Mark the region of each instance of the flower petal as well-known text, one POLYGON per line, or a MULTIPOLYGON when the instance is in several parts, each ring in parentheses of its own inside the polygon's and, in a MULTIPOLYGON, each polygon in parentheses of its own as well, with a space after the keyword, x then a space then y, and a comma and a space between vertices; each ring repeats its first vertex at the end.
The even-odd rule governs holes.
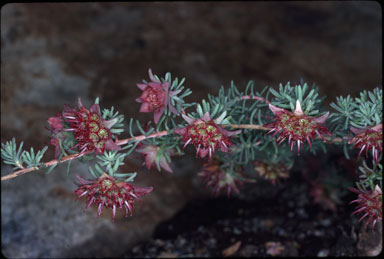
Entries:
POLYGON ((150 107, 148 103, 144 102, 144 104, 143 102, 140 108, 140 112, 151 112, 150 107))
POLYGON ((206 121, 206 122, 211 120, 211 118, 209 112, 206 112, 201 118, 201 120, 206 121))
POLYGON ((271 104, 269 104, 270 111, 271 110, 274 114, 275 115, 279 115, 283 113, 286 113, 287 111, 285 109, 279 108, 271 104))
POLYGON ((161 117, 164 112, 164 107, 161 108, 154 111, 154 121, 156 125, 159 121, 161 117))
POLYGON ((115 143, 115 142, 110 139, 108 139, 105 143, 105 148, 108 150, 121 150, 121 147, 115 143))
POLYGON ((196 119, 191 118, 183 114, 182 113, 182 117, 183 117, 186 122, 187 120, 187 123, 191 125, 192 124, 194 124, 192 123, 196 121, 196 119))
POLYGON ((153 75, 151 68, 148 69, 149 76, 151 80, 151 81, 160 83, 160 81, 156 79, 153 75))
POLYGON ((163 89, 162 86, 162 84, 160 83, 151 82, 147 84, 149 85, 149 86, 153 88, 158 90, 163 89))
POLYGON ((90 108, 89 110, 91 110, 89 111, 97 114, 100 115, 99 110, 99 105, 98 104, 93 104, 90 108))
POLYGON ((147 169, 149 170, 154 164, 156 156, 156 152, 148 152, 145 157, 145 164, 147 169))
POLYGON ((296 103, 296 107, 294 113, 294 114, 298 116, 303 115, 305 114, 303 112, 301 106, 299 99, 298 101, 297 99, 296 103))
POLYGON ((166 157, 163 157, 159 159, 159 163, 161 168, 162 168, 168 172, 173 173, 173 170, 172 170, 170 165, 167 160, 166 157))
POLYGON ((359 129, 351 126, 350 129, 354 134, 358 135, 365 132, 367 130, 365 129, 359 129))
POLYGON ((325 123, 325 122, 329 115, 329 112, 328 112, 323 115, 319 117, 315 118, 312 119, 317 123, 321 124, 325 123))
POLYGON ((177 128, 173 131, 177 134, 182 135, 186 134, 186 128, 177 128))
POLYGON ((111 129, 113 126, 114 125, 117 123, 118 119, 119 118, 115 118, 113 119, 107 120, 103 120, 103 123, 106 128, 111 129))
POLYGON ((83 106, 84 107, 82 103, 80 96, 78 99, 78 107, 80 110, 83 106))
POLYGON ((149 85, 145 84, 137 84, 137 86, 140 90, 144 91, 147 87, 149 85))

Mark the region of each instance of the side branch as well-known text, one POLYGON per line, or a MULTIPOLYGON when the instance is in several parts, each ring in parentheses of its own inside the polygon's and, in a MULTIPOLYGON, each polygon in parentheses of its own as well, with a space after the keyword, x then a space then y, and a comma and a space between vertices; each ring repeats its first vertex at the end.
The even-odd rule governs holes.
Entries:
MULTIPOLYGON (((20 170, 16 171, 12 173, 1 177, 1 181, 11 179, 24 174, 37 170, 41 169, 43 167, 47 167, 78 158, 79 158, 90 153, 91 152, 83 152, 85 153, 80 153, 71 155, 64 157, 59 161, 57 159, 47 162, 43 165, 39 167, 33 167, 20 170)), ((120 146, 126 144, 131 140, 135 139, 136 140, 142 140, 157 137, 163 136, 168 134, 168 131, 162 131, 160 132, 154 133, 147 136, 142 135, 140 136, 130 138, 117 141, 117 143, 116 144, 120 146)))

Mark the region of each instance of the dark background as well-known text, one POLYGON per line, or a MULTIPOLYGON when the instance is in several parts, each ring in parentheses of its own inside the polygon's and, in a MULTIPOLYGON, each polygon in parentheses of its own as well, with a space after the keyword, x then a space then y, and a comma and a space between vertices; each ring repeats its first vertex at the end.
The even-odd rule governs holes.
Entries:
MULTIPOLYGON (((144 122, 153 118, 151 114, 138 114, 140 104, 134 101, 141 93, 135 85, 148 77, 148 67, 161 76, 170 71, 173 77, 186 77, 185 86, 194 92, 187 100, 199 101, 210 93, 216 93, 221 85, 228 86, 232 79, 238 87, 244 87, 248 80, 255 80, 255 85, 261 89, 266 85, 276 87, 280 83, 305 81, 319 86, 321 94, 327 95, 326 103, 331 103, 337 96, 350 94, 354 96, 363 89, 371 90, 382 83, 382 25, 381 6, 376 2, 359 1, 343 2, 322 1, 300 2, 144 2, 122 3, 79 3, 7 4, 1 8, 1 141, 5 142, 14 136, 18 142, 24 140, 24 147, 41 148, 49 142, 46 119, 61 110, 64 104, 76 105, 77 97, 81 97, 87 107, 97 97, 101 97, 101 107, 115 106, 127 118, 133 117, 144 122)), ((73 202, 74 178, 75 173, 87 175, 86 165, 73 162, 70 178, 65 175, 66 165, 59 166, 50 176, 42 172, 25 175, 2 183, 2 252, 9 257, 54 257, 66 255, 81 256, 94 253, 104 256, 118 255, 135 243, 149 237, 157 223, 169 218, 190 199, 210 195, 195 176, 199 166, 191 156, 176 159, 173 175, 142 169, 140 157, 133 155, 122 169, 127 172, 138 171, 137 185, 154 186, 154 191, 137 206, 133 217, 125 219, 119 215, 115 223, 110 220, 111 214, 105 210, 100 218, 96 218, 96 211, 92 209, 83 214, 84 201, 73 202)), ((10 167, 2 166, 2 176, 10 171, 10 167)))

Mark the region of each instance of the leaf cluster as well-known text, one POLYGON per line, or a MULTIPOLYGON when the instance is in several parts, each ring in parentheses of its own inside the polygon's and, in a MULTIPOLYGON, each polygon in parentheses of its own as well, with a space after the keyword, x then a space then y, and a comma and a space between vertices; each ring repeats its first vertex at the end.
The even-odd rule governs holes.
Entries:
POLYGON ((22 149, 23 145, 22 141, 19 146, 17 146, 15 138, 12 138, 12 140, 8 141, 4 144, 2 143, 1 153, 1 157, 4 163, 16 166, 12 169, 21 169, 33 167, 39 167, 43 164, 40 162, 43 157, 44 153, 47 151, 48 147, 46 145, 42 150, 38 150, 35 155, 33 147, 28 151, 22 149), (24 165, 25 162, 26 168, 24 165))
POLYGON ((350 126, 357 128, 364 128, 376 125, 382 123, 382 94, 383 96, 382 89, 377 87, 372 91, 365 91, 361 92, 359 97, 353 98, 349 95, 345 98, 341 96, 336 98, 336 103, 331 102, 330 106, 337 111, 330 115, 330 120, 332 124, 332 128, 335 133, 340 136, 345 135, 349 132, 350 126))

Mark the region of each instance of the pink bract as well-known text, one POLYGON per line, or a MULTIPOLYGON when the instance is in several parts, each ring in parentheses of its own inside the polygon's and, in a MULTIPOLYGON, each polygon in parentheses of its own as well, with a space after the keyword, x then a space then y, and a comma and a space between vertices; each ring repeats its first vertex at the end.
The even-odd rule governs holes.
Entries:
POLYGON ((298 150, 298 155, 300 155, 300 149, 301 145, 307 141, 310 146, 312 152, 312 146, 311 141, 316 135, 322 139, 325 143, 325 141, 322 135, 332 135, 325 126, 321 126, 326 120, 330 113, 328 112, 317 118, 305 115, 302 110, 299 100, 297 100, 296 107, 294 112, 290 112, 284 109, 279 108, 271 104, 268 105, 270 109, 276 117, 274 122, 263 126, 273 128, 265 134, 275 133, 272 136, 272 137, 279 133, 279 136, 276 141, 280 144, 287 138, 292 151, 294 145, 297 144, 298 150))
POLYGON ((137 152, 144 155, 145 157, 145 162, 146 167, 148 170, 154 166, 157 165, 163 169, 168 172, 173 173, 171 166, 166 157, 165 152, 169 154, 167 155, 170 156, 174 153, 173 152, 169 150, 164 150, 159 147, 152 145, 143 145, 135 150, 137 152))
POLYGON ((87 205, 84 211, 86 211, 93 203, 98 207, 97 215, 100 217, 103 207, 112 208, 112 217, 114 220, 116 213, 116 208, 122 209, 125 208, 125 217, 128 217, 128 211, 132 215, 133 205, 134 201, 147 194, 152 191, 153 187, 140 187, 123 181, 119 182, 112 177, 104 173, 102 176, 94 180, 87 180, 78 175, 77 174, 79 188, 74 191, 78 199, 86 195, 87 197, 87 205))
POLYGON ((156 125, 163 114, 166 107, 168 107, 173 114, 178 114, 176 109, 171 105, 170 97, 177 95, 181 90, 173 91, 169 91, 169 82, 162 83, 153 76, 151 68, 149 71, 149 75, 151 82, 143 84, 137 84, 138 88, 143 91, 140 97, 135 100, 142 104, 140 108, 140 112, 154 112, 154 121, 156 125))

